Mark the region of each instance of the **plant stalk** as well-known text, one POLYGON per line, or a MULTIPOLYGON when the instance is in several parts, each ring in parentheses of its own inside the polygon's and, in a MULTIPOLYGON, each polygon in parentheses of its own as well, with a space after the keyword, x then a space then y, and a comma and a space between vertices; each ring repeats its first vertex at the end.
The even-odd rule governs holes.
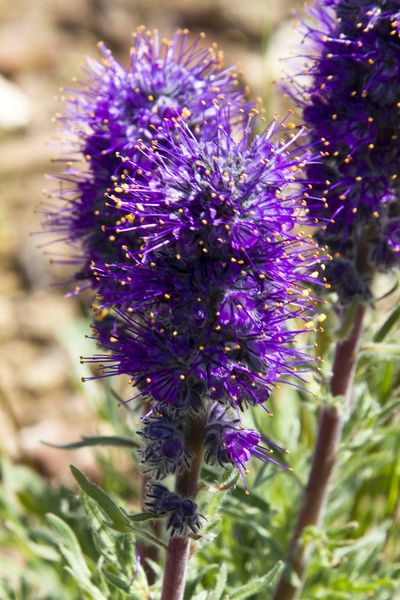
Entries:
MULTIPOLYGON (((298 580, 296 585, 294 581, 290 582, 287 577, 287 573, 283 572, 272 600, 294 600, 299 597, 312 550, 312 545, 302 543, 301 539, 305 528, 311 526, 318 526, 322 523, 325 512, 332 472, 336 462, 343 425, 343 412, 336 404, 325 405, 321 410, 316 443, 309 478, 303 494, 302 500, 293 535, 289 545, 286 561, 287 566, 296 573, 298 580)), ((352 327, 346 339, 337 342, 330 385, 332 397, 344 396, 347 406, 351 408, 352 387, 356 363, 357 352, 361 337, 364 316, 366 308, 360 304, 356 310, 352 327)))
MULTIPOLYGON (((166 557, 161 600, 182 600, 183 598, 190 552, 190 538, 186 537, 172 537, 169 542, 166 557)), ((186 442, 187 448, 192 452, 192 459, 190 467, 176 477, 176 492, 186 498, 194 499, 196 497, 203 456, 203 445, 205 425, 205 419, 203 415, 196 417, 192 417, 188 425, 186 437, 186 442)))

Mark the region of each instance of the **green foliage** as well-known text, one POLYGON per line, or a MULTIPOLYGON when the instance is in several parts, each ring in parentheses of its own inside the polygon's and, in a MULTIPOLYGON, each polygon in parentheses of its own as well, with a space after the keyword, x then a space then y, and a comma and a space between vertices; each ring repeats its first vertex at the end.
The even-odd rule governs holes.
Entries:
MULTIPOLYGON (((70 487, 49 485, 30 468, 3 461, 1 467, 0 510, 0 600, 159 599, 162 571, 162 557, 166 542, 165 532, 154 534, 155 515, 138 512, 138 487, 135 450, 137 439, 115 412, 115 400, 106 386, 101 393, 97 413, 115 435, 86 438, 63 447, 77 448, 90 445, 96 454, 99 468, 96 483, 73 466, 70 487), (137 559, 137 550, 143 542, 157 544, 160 558, 147 561, 156 574, 156 583, 149 585, 144 571, 137 559), (120 469, 120 455, 127 460, 129 476, 120 469)), ((379 322, 370 322, 360 351, 354 393, 354 410, 346 418, 337 467, 334 473, 327 513, 323 526, 306 529, 303 539, 315 547, 302 595, 301 600, 391 600, 400 596, 400 545, 399 526, 400 504, 400 438, 399 433, 400 381, 399 346, 400 312, 397 306, 391 307, 379 322)), ((273 419, 254 414, 253 419, 265 435, 288 447, 290 454, 283 457, 295 470, 291 474, 268 465, 252 464, 248 482, 250 495, 246 496, 235 471, 227 471, 218 479, 216 469, 204 468, 198 500, 200 509, 207 517, 204 528, 194 541, 196 552, 190 563, 185 600, 268 600, 284 564, 285 553, 293 528, 303 487, 307 477, 317 428, 318 408, 327 398, 326 388, 333 349, 332 334, 327 332, 326 338, 320 333, 318 344, 324 353, 325 363, 309 394, 296 388, 282 387, 272 399, 273 419)), ((335 327, 334 317, 330 315, 331 330, 335 327)))
POLYGON ((102 446, 122 447, 131 448, 138 448, 139 444, 129 438, 125 438, 117 436, 95 436, 93 437, 84 437, 78 441, 62 445, 56 444, 52 444, 44 442, 47 446, 59 449, 77 449, 85 447, 102 446))

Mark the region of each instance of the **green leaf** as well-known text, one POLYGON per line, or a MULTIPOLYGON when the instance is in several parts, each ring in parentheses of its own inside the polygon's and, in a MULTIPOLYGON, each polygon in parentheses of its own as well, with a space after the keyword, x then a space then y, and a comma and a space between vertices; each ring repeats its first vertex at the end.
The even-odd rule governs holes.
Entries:
POLYGON ((235 486, 239 478, 239 473, 237 469, 233 469, 229 471, 227 476, 223 479, 216 485, 210 487, 210 491, 214 492, 216 491, 221 492, 229 490, 235 486))
POLYGON ((384 340, 384 339, 395 325, 400 319, 400 306, 397 306, 392 312, 378 331, 375 335, 373 339, 374 342, 380 342, 384 340))
POLYGON ((365 355, 370 355, 374 357, 379 356, 386 359, 395 358, 400 355, 400 344, 396 343, 389 343, 385 344, 381 343, 367 343, 362 345, 359 352, 365 355))
POLYGON ((90 572, 78 541, 72 529, 61 519, 55 515, 50 513, 47 518, 51 526, 55 529, 59 536, 58 546, 69 567, 65 568, 72 576, 83 590, 94 600, 107 600, 100 590, 90 581, 90 572))
POLYGON ((62 445, 50 443, 43 441, 41 443, 49 447, 60 449, 75 449, 93 446, 106 446, 121 447, 138 448, 140 445, 131 439, 118 436, 95 436, 93 437, 84 437, 80 440, 70 443, 62 445))
POLYGON ((373 551, 374 552, 383 544, 386 538, 386 531, 383 526, 380 528, 375 528, 367 534, 353 541, 347 545, 334 550, 335 561, 339 562, 346 556, 349 554, 356 554, 357 558, 361 558, 361 553, 364 549, 373 551))
POLYGON ((116 532, 110 528, 104 525, 104 514, 95 501, 86 494, 82 494, 81 500, 88 518, 92 532, 93 542, 98 551, 98 553, 111 562, 116 561, 116 552, 115 548, 116 542, 116 532))
MULTIPOLYGON (((15 539, 18 540, 18 544, 23 548, 25 552, 30 554, 36 558, 42 558, 49 561, 56 562, 59 558, 59 554, 53 546, 38 543, 32 540, 26 528, 21 525, 11 521, 5 520, 3 525, 8 532, 15 534, 15 539)), ((56 540, 52 539, 53 543, 56 540)))
POLYGON ((193 579, 189 579, 185 587, 184 600, 192 600, 196 589, 198 584, 211 572, 215 571, 217 572, 219 568, 219 564, 208 564, 201 569, 195 569, 195 576, 193 579))
POLYGON ((140 513, 136 513, 128 514, 129 520, 132 522, 141 522, 149 520, 159 519, 160 517, 161 516, 156 513, 148 512, 144 512, 140 513))
POLYGON ((393 294, 398 288, 399 286, 400 280, 397 280, 391 288, 381 296, 377 298, 378 303, 379 302, 387 298, 393 294))
POLYGON ((108 524, 114 529, 122 533, 136 533, 141 537, 148 540, 149 542, 167 550, 167 547, 160 539, 138 527, 130 518, 127 512, 117 505, 107 493, 98 486, 89 481, 87 477, 75 467, 71 465, 71 472, 82 490, 90 497, 94 500, 108 518, 110 520, 108 524))
POLYGON ((400 478, 400 439, 398 439, 395 447, 396 449, 394 454, 395 458, 392 465, 389 486, 389 490, 387 496, 386 511, 388 516, 391 516, 395 511, 399 501, 400 489, 400 484, 399 486, 400 478))
POLYGON ((221 599, 226 587, 228 572, 227 567, 225 563, 223 563, 218 573, 217 578, 216 586, 213 591, 208 594, 207 600, 221 600, 221 599))
POLYGON ((229 594, 229 600, 242 600, 250 597, 255 594, 259 592, 265 592, 265 588, 271 586, 275 580, 281 572, 284 566, 282 561, 278 561, 275 565, 267 574, 262 577, 256 578, 251 581, 243 586, 237 589, 233 592, 229 594))
POLYGON ((68 561, 70 565, 75 567, 76 573, 80 580, 89 579, 90 575, 90 572, 75 534, 68 524, 56 515, 49 513, 46 518, 59 535, 60 539, 60 545, 63 554, 67 553, 69 557, 68 561))
POLYGON ((129 584, 117 576, 105 569, 102 569, 102 572, 105 576, 108 581, 115 587, 124 591, 125 592, 129 592, 129 588, 130 588, 129 584))
POLYGON ((161 565, 157 562, 147 557, 146 557, 145 561, 151 568, 154 571, 156 579, 161 579, 161 578, 163 574, 163 570, 162 565, 161 565))
POLYGON ((207 600, 207 592, 205 591, 200 591, 199 593, 192 597, 192 600, 207 600))
POLYGON ((127 513, 122 509, 98 486, 89 481, 87 477, 75 467, 71 465, 71 471, 75 479, 82 490, 97 503, 107 517, 109 518, 113 528, 121 532, 126 533, 130 531, 130 522, 127 513))

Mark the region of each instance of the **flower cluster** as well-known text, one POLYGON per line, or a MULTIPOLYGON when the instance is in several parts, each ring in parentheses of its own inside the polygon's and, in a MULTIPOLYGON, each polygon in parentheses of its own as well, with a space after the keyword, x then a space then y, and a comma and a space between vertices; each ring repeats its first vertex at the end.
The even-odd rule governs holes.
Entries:
POLYGON ((234 464, 238 469, 247 493, 248 493, 245 476, 248 472, 246 464, 253 456, 265 463, 272 462, 287 470, 292 469, 277 461, 271 456, 275 449, 283 453, 288 452, 271 441, 263 437, 256 431, 244 428, 241 424, 240 419, 236 418, 229 407, 225 407, 218 403, 214 403, 210 408, 204 441, 205 459, 208 464, 218 464, 224 467, 234 464))
POLYGON ((157 409, 167 406, 198 411, 204 408, 204 399, 208 397, 240 410, 249 405, 263 405, 277 382, 291 373, 302 382, 302 370, 310 357, 293 346, 298 330, 286 328, 287 320, 302 316, 310 303, 310 286, 318 272, 310 270, 318 259, 318 251, 303 231, 295 232, 294 227, 302 218, 295 210, 298 206, 298 188, 288 189, 284 198, 280 190, 293 181, 294 171, 306 158, 306 151, 297 150, 297 155, 288 154, 287 145, 272 141, 273 126, 252 141, 251 121, 246 122, 245 133, 238 143, 231 136, 226 115, 222 112, 214 140, 197 140, 183 123, 179 125, 179 141, 168 138, 169 156, 167 161, 164 152, 152 151, 153 169, 142 174, 140 183, 127 175, 125 187, 118 187, 118 198, 112 195, 117 210, 131 218, 115 229, 116 235, 133 230, 144 240, 138 252, 125 251, 132 264, 115 262, 94 266, 94 274, 101 279, 113 282, 110 286, 102 285, 102 305, 119 309, 120 320, 116 327, 101 323, 96 326, 97 339, 112 354, 93 357, 104 365, 104 375, 128 374, 143 397, 152 399, 157 409))
POLYGON ((212 117, 215 113, 215 102, 231 103, 234 110, 244 102, 234 70, 222 68, 222 54, 215 45, 205 49, 202 44, 203 34, 190 43, 187 30, 177 31, 172 40, 161 39, 157 31, 147 31, 141 26, 134 34, 129 63, 125 68, 114 59, 110 50, 100 42, 99 46, 103 56, 103 61, 87 60, 87 82, 65 94, 66 112, 58 116, 64 136, 69 139, 72 146, 72 157, 67 159, 58 194, 63 204, 55 210, 50 206, 46 211, 46 230, 57 233, 73 247, 80 246, 82 252, 77 256, 75 250, 73 259, 80 267, 75 276, 78 291, 83 286, 93 286, 90 265, 92 261, 117 259, 122 260, 125 255, 120 246, 126 243, 132 248, 137 244, 133 235, 115 237, 108 227, 114 224, 115 214, 107 208, 105 197, 111 191, 121 172, 120 154, 134 158, 137 164, 136 176, 140 177, 141 168, 151 167, 143 154, 135 150, 139 139, 150 146, 159 136, 158 129, 176 117, 183 117, 195 135, 213 136, 212 117), (209 127, 203 126, 206 119, 209 127))
POLYGON ((268 126, 259 118, 259 111, 246 105, 229 72, 218 70, 217 55, 188 44, 186 33, 180 33, 169 43, 159 44, 158 35, 140 31, 136 35, 129 69, 122 69, 105 49, 105 64, 90 63, 93 76, 90 86, 71 100, 65 123, 76 122, 81 151, 87 156, 88 170, 71 176, 73 200, 60 211, 50 214, 54 228, 81 242, 84 255, 84 268, 78 274, 98 291, 93 328, 100 352, 88 360, 99 367, 98 377, 129 375, 134 397, 147 413, 142 419, 142 464, 151 479, 146 508, 167 517, 167 529, 175 536, 199 529, 200 522, 194 497, 196 485, 190 487, 186 499, 157 482, 174 473, 178 481, 199 468, 199 457, 211 465, 237 467, 245 486, 246 464, 252 457, 278 464, 271 453, 283 450, 242 423, 242 412, 249 406, 265 407, 272 390, 290 376, 292 385, 304 386, 311 361, 308 350, 297 345, 298 336, 309 328, 318 306, 312 291, 324 267, 322 253, 309 232, 310 220, 303 188, 311 182, 300 177, 304 167, 314 161, 310 149, 303 142, 303 134, 276 117, 268 126))
POLYGON ((315 26, 306 26, 306 39, 312 40, 313 46, 308 72, 309 78, 305 84, 296 78, 291 92, 293 97, 302 106, 304 121, 308 125, 312 144, 320 148, 321 160, 308 168, 309 179, 316 181, 308 201, 311 214, 319 218, 322 225, 317 236, 319 240, 328 245, 334 260, 327 264, 327 276, 343 301, 348 301, 354 298, 368 298, 370 273, 373 269, 386 270, 400 263, 400 201, 400 8, 398 0, 322 0, 311 11, 315 26))
POLYGON ((176 119, 173 128, 165 131, 165 140, 158 139, 150 148, 139 141, 136 147, 153 165, 136 178, 137 164, 130 159, 123 159, 124 177, 109 195, 109 205, 116 213, 115 237, 132 232, 142 241, 137 250, 124 243, 125 260, 92 264, 101 291, 97 309, 101 313, 112 306, 117 319, 100 321, 95 324, 96 339, 105 351, 89 360, 102 364, 101 376, 130 375, 135 397, 152 406, 142 433, 147 443, 142 455, 147 468, 159 479, 170 473, 178 473, 191 462, 191 454, 184 447, 187 430, 186 419, 207 416, 204 438, 205 460, 210 464, 236 466, 245 482, 246 464, 251 457, 279 464, 271 455, 276 446, 256 432, 241 426, 241 413, 248 405, 264 407, 272 389, 290 375, 302 386, 311 360, 308 353, 296 346, 296 337, 309 326, 308 314, 313 302, 311 295, 321 261, 320 251, 302 227, 308 224, 300 185, 295 180, 297 173, 310 158, 308 148, 294 143, 299 133, 284 141, 284 122, 275 122, 257 135, 255 114, 243 118, 241 135, 233 138, 230 113, 222 109, 215 115, 216 131, 213 139, 196 137, 183 120, 176 119), (297 327, 287 327, 295 319, 297 327))

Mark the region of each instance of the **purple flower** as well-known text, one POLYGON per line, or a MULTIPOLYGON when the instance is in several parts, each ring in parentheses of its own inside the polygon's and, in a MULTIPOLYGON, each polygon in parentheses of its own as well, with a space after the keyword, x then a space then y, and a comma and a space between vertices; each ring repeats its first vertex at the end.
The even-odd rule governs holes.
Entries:
POLYGON ((315 147, 319 146, 321 157, 319 164, 314 163, 308 169, 309 179, 316 181, 308 199, 309 212, 322 223, 317 239, 329 246, 335 262, 337 258, 351 264, 356 274, 356 286, 344 280, 350 276, 334 264, 327 265, 327 277, 344 301, 357 297, 370 297, 368 275, 359 269, 360 253, 368 245, 366 258, 378 268, 384 270, 398 263, 398 256, 388 234, 389 222, 400 215, 399 195, 400 191, 400 47, 399 22, 400 8, 397 0, 320 0, 310 12, 318 25, 306 27, 306 39, 311 41, 313 47, 307 74, 310 80, 303 86, 300 80, 295 81, 291 93, 303 110, 304 120, 309 129, 310 139, 315 147), (346 296, 345 290, 353 287, 353 293, 346 296))
POLYGON ((390 247, 397 255, 399 258, 400 250, 400 218, 394 219, 389 221, 385 229, 385 233, 387 242, 390 247))
POLYGON ((287 470, 292 470, 285 465, 271 457, 275 449, 285 453, 285 450, 253 430, 244 428, 241 424, 239 419, 234 417, 230 409, 215 403, 210 409, 206 430, 205 443, 205 461, 210 464, 219 464, 225 467, 230 464, 234 464, 238 469, 244 485, 247 492, 245 476, 248 472, 245 464, 253 457, 265 463, 271 462, 287 470))
POLYGON ((177 31, 172 40, 160 39, 158 31, 150 32, 140 27, 135 34, 128 67, 124 67, 114 59, 109 49, 100 43, 103 61, 88 60, 87 82, 75 90, 69 91, 65 114, 59 118, 66 134, 71 140, 73 156, 68 161, 60 181, 59 195, 62 201, 61 208, 48 207, 46 229, 56 232, 78 249, 71 260, 81 266, 75 278, 83 285, 96 284, 91 275, 91 261, 123 259, 124 253, 120 246, 127 242, 133 249, 137 243, 133 233, 116 238, 109 229, 115 222, 115 212, 106 205, 105 195, 114 189, 115 181, 123 176, 120 154, 136 161, 136 177, 140 178, 141 169, 150 164, 136 148, 139 138, 143 145, 151 147, 164 134, 159 132, 177 117, 185 119, 190 129, 198 135, 212 135, 216 101, 231 104, 234 113, 243 105, 242 94, 237 88, 237 80, 233 69, 222 69, 220 53, 214 48, 202 48, 202 35, 190 42, 187 31, 177 31), (80 164, 83 158, 86 164, 83 169, 80 164))
POLYGON ((310 359, 307 353, 293 345, 300 330, 286 326, 294 317, 308 320, 310 283, 315 281, 320 252, 307 234, 294 228, 297 223, 307 224, 307 217, 301 214, 300 189, 294 185, 294 172, 309 158, 307 148, 289 151, 292 140, 282 142, 272 137, 285 126, 275 123, 256 136, 252 119, 243 122, 243 138, 236 142, 230 134, 229 119, 223 110, 218 116, 217 132, 213 140, 196 139, 185 125, 179 124, 178 142, 173 135, 167 140, 169 154, 141 150, 152 155, 153 169, 142 174, 140 183, 132 177, 126 177, 127 187, 115 196, 116 212, 132 215, 131 223, 119 227, 116 233, 125 235, 132 229, 143 238, 139 251, 126 250, 130 264, 110 263, 95 268, 96 275, 103 279, 101 305, 118 307, 120 321, 110 333, 107 322, 95 328, 101 347, 111 351, 111 356, 97 356, 94 360, 105 364, 104 375, 127 373, 141 395, 152 400, 155 405, 198 410, 203 406, 201 399, 207 396, 240 410, 249 405, 263 405, 278 382, 292 374, 302 384, 310 359))
MULTIPOLYGON (((235 75, 220 69, 218 54, 201 49, 199 41, 188 47, 187 33, 178 33, 171 42, 160 42, 157 35, 140 30, 136 35, 128 69, 118 64, 105 47, 103 63, 89 62, 89 84, 70 99, 64 119, 67 129, 73 124, 79 152, 86 157, 87 167, 81 172, 69 165, 63 175, 68 187, 60 191, 66 205, 49 214, 50 225, 72 242, 80 242, 83 252, 82 269, 76 276, 97 290, 93 330, 100 352, 88 360, 100 368, 95 377, 129 376, 134 397, 146 411, 141 434, 143 441, 142 464, 154 480, 185 470, 203 442, 207 463, 236 466, 244 480, 246 464, 252 458, 280 464, 271 457, 272 448, 283 450, 251 429, 241 428, 241 412, 251 405, 264 407, 273 389, 290 376, 292 385, 304 387, 314 357, 296 342, 300 334, 309 329, 319 304, 312 291, 323 269, 323 253, 307 229, 316 221, 308 215, 306 195, 302 190, 314 180, 301 175, 304 167, 313 165, 314 157, 302 134, 277 118, 265 126, 257 108, 250 109, 235 88, 235 75)), ((146 508, 166 518, 170 535, 184 535, 201 527, 196 504, 153 481, 149 488, 146 508)))
POLYGON ((301 186, 294 181, 294 175, 310 158, 308 148, 290 147, 300 136, 294 133, 287 141, 276 140, 274 134, 283 134, 284 123, 274 123, 257 136, 253 117, 243 120, 241 139, 231 135, 229 114, 222 110, 216 117, 216 134, 213 139, 196 138, 185 124, 177 120, 173 131, 153 151, 138 143, 138 148, 152 163, 152 170, 143 170, 139 181, 135 176, 137 165, 126 159, 126 177, 110 199, 120 223, 114 232, 125 237, 131 230, 143 240, 139 250, 124 244, 125 260, 93 265, 100 286, 99 313, 111 306, 116 312, 116 319, 99 320, 95 327, 97 342, 106 352, 90 359, 103 365, 99 376, 129 375, 136 394, 132 399, 140 399, 150 405, 150 420, 142 432, 148 444, 142 456, 145 465, 158 479, 185 466, 191 457, 184 449, 184 422, 188 415, 206 411, 209 417, 204 443, 206 462, 223 466, 236 465, 244 481, 247 461, 254 456, 263 462, 280 463, 271 456, 272 448, 283 450, 251 429, 241 429, 239 414, 248 406, 265 406, 272 389, 290 375, 302 387, 311 361, 308 351, 295 345, 296 337, 309 326, 311 284, 316 281, 321 252, 308 234, 295 228, 296 224, 308 225, 307 214, 302 212, 301 186), (288 325, 298 318, 296 328, 288 325))
POLYGON ((172 408, 197 411, 201 409, 203 399, 206 389, 200 376, 196 372, 195 368, 200 356, 199 349, 188 342, 162 326, 148 325, 144 323, 146 315, 133 315, 120 313, 118 321, 107 320, 95 325, 96 337, 102 348, 109 353, 96 355, 87 362, 102 363, 100 377, 107 377, 123 374, 130 375, 132 384, 136 392, 132 399, 141 398, 152 403, 157 410, 172 408))

